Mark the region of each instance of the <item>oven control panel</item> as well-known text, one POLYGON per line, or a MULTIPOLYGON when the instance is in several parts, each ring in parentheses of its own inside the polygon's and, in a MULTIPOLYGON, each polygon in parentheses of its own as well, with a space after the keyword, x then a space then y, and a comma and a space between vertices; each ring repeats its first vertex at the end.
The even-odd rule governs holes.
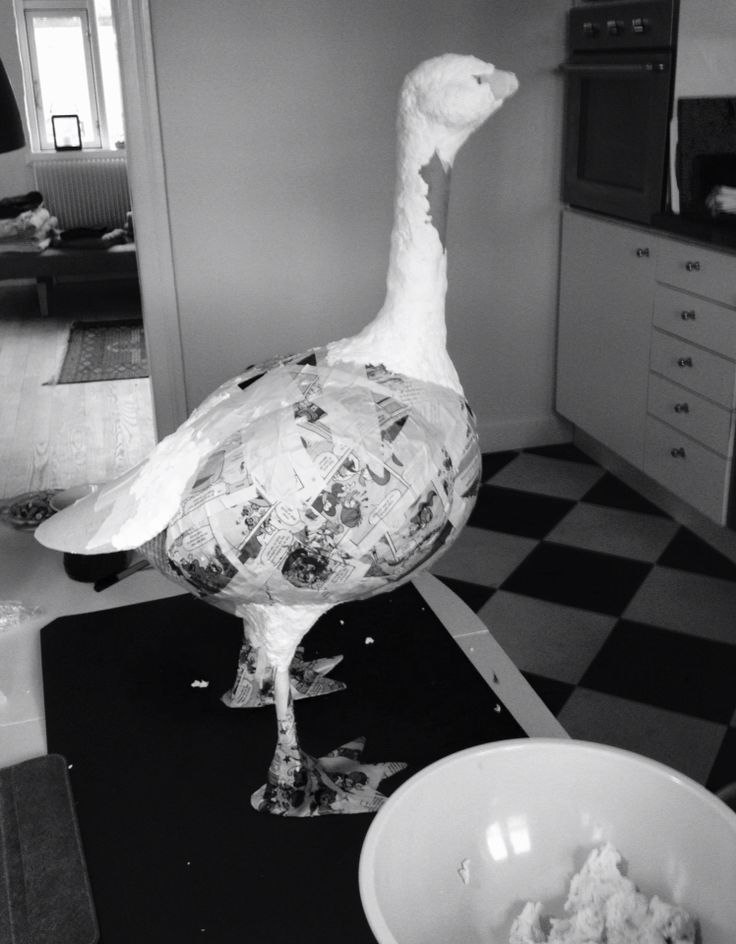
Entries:
POLYGON ((614 2, 593 4, 575 8, 569 12, 568 44, 571 52, 610 51, 617 49, 658 48, 672 48, 675 42, 675 21, 674 0, 630 0, 630 2, 614 2))

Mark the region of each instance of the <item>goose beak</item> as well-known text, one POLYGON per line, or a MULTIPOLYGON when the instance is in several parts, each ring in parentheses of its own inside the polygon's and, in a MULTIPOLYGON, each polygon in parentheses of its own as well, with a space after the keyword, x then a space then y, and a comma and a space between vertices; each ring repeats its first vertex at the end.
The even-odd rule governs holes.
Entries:
POLYGON ((488 85, 495 99, 500 102, 505 100, 516 92, 519 86, 518 81, 514 73, 499 70, 495 70, 491 73, 479 76, 480 81, 488 85))

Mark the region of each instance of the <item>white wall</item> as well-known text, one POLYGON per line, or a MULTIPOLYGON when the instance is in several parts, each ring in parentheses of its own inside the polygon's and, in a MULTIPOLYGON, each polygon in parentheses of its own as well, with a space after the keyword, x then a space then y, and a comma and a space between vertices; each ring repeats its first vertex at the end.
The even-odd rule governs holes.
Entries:
POLYGON ((403 75, 421 59, 447 51, 472 53, 518 73, 522 91, 469 143, 456 162, 450 213, 448 322, 451 352, 481 423, 485 448, 503 448, 560 436, 553 408, 562 84, 552 69, 563 59, 565 0, 520 5, 516 0, 370 0, 267 0, 150 0, 188 408, 194 407, 215 385, 254 361, 336 339, 359 329, 382 303, 393 197, 395 98, 403 75))
POLYGON ((680 0, 678 46, 674 96, 675 104, 671 126, 670 159, 671 203, 674 211, 679 212, 680 201, 675 171, 675 159, 678 135, 677 110, 676 99, 692 97, 736 96, 736 0, 708 0, 707 5, 700 0, 680 0))
MULTIPOLYGON (((0 0, 0 56, 13 88, 21 113, 24 107, 23 100, 21 66, 16 34, 12 0, 0 0)), ((26 165, 29 154, 28 147, 10 153, 0 154, 0 198, 26 193, 33 188, 33 174, 26 165)))
POLYGON ((721 96, 736 96, 736 2, 729 0, 680 0, 680 23, 675 93, 675 97, 721 96))

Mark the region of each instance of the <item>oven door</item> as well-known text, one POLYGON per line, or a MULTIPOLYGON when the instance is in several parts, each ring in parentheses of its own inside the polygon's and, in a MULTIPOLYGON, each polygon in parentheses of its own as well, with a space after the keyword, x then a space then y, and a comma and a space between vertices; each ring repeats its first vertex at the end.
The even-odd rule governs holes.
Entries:
POLYGON ((669 52, 575 55, 562 67, 566 77, 565 145, 563 200, 574 206, 595 210, 635 221, 649 222, 654 214, 663 211, 672 89, 672 58, 669 52))

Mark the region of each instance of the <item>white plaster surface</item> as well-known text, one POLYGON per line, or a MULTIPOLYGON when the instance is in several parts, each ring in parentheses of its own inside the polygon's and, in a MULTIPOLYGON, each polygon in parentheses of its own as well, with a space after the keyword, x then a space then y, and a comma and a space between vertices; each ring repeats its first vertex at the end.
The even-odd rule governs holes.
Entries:
POLYGON ((708 0, 707 4, 699 0, 680 0, 678 50, 675 91, 675 97, 710 96, 736 96, 736 6, 732 0, 708 0))

